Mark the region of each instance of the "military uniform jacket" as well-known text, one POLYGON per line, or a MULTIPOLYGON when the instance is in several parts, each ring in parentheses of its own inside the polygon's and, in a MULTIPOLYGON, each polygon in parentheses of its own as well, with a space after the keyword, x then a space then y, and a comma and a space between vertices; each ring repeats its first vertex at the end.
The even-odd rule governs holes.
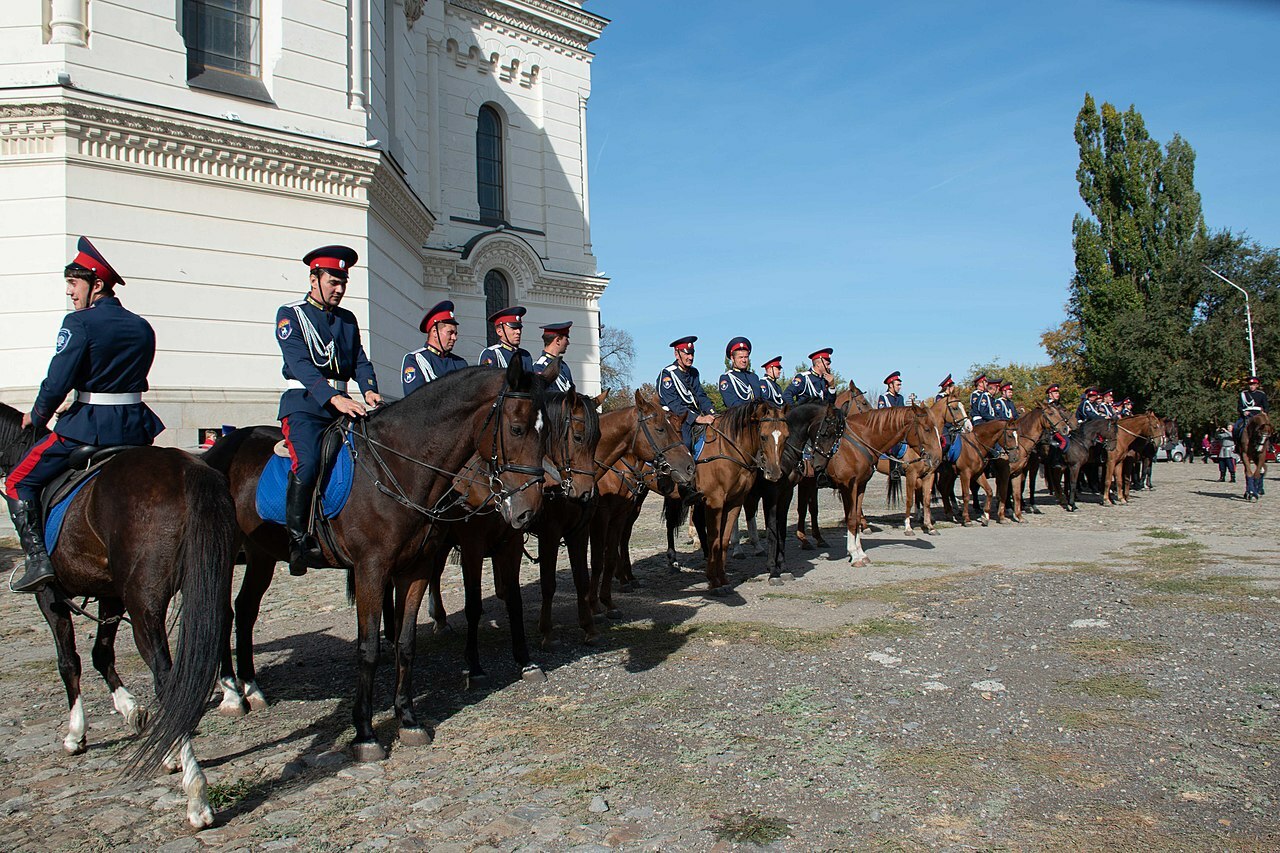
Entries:
POLYGON ((805 370, 795 376, 783 395, 785 401, 793 405, 797 405, 807 402, 830 403, 835 400, 835 393, 827 384, 825 379, 816 375, 810 370, 805 370))
POLYGON ((325 403, 337 393, 346 393, 346 383, 357 380, 359 394, 378 390, 374 369, 363 348, 356 318, 350 311, 339 307, 326 311, 309 298, 283 306, 278 310, 276 324, 277 340, 284 358, 282 373, 285 379, 300 383, 304 387, 287 390, 282 396, 278 414, 280 419, 296 413, 306 413, 318 417, 336 417, 335 411, 325 408, 325 403))
POLYGON ((481 366, 491 366, 505 369, 509 364, 512 357, 517 354, 523 361, 525 371, 533 372, 533 363, 531 355, 522 348, 513 348, 501 343, 497 343, 484 349, 481 353, 477 363, 481 366))
POLYGON ((725 408, 732 408, 761 399, 760 379, 753 371, 745 371, 729 370, 720 377, 719 388, 725 408))
POLYGON ((785 404, 783 393, 776 383, 770 378, 766 376, 760 379, 758 388, 759 392, 759 398, 777 407, 781 407, 785 404))
POLYGON ((1012 400, 1008 400, 1002 397, 994 399, 992 404, 994 420, 1014 420, 1017 416, 1016 407, 1012 400))
POLYGON ((1251 414, 1257 411, 1269 412, 1267 396, 1262 390, 1254 391, 1245 390, 1240 392, 1238 403, 1238 410, 1241 417, 1251 414))
POLYGON ((1081 401, 1076 412, 1076 418, 1082 424, 1092 420, 1101 419, 1107 417, 1100 405, 1091 403, 1086 399, 1081 401))
POLYGON ((402 392, 404 396, 434 380, 454 371, 467 367, 466 360, 452 353, 440 353, 432 347, 427 346, 406 354, 402 364, 402 392))
POLYGON ((698 370, 691 366, 686 372, 673 363, 661 371, 656 382, 661 405, 670 412, 684 418, 685 423, 692 424, 697 417, 704 414, 715 414, 713 404, 702 387, 698 370))
POLYGON ((878 409, 901 407, 905 407, 906 403, 902 394, 893 394, 885 392, 880 394, 877 400, 876 407, 878 409))
MULTIPOLYGON (((58 335, 55 352, 32 409, 32 421, 45 425, 73 389, 83 395, 141 393, 148 390, 147 376, 155 355, 155 334, 147 320, 123 308, 117 297, 103 297, 85 309, 65 315, 58 335)), ((95 404, 82 399, 76 401, 58 420, 53 432, 68 439, 92 445, 149 445, 165 426, 143 402, 118 405, 95 404)))
POLYGON ((975 391, 971 393, 970 404, 970 414, 972 423, 976 424, 996 419, 993 402, 989 393, 984 391, 975 391))
MULTIPOLYGON (((552 383, 552 387, 557 391, 566 392, 573 386, 574 382, 571 371, 563 357, 559 357, 560 361, 559 373, 552 383)), ((540 373, 557 357, 544 351, 533 364, 533 370, 540 373)))

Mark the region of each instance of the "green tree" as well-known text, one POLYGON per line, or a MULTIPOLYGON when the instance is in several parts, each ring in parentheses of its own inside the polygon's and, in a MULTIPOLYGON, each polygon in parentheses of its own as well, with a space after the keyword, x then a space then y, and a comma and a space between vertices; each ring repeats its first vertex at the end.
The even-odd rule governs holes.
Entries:
MULTIPOLYGON (((1042 403, 1045 397, 1045 391, 1051 380, 1047 379, 1050 370, 1048 366, 1001 362, 998 357, 990 362, 971 365, 969 372, 963 383, 967 388, 972 388, 974 379, 979 375, 985 375, 990 378, 998 378, 1013 385, 1013 399, 1019 410, 1024 411, 1042 403)), ((1072 400, 1064 391, 1063 400, 1072 400)), ((991 396, 997 396, 997 392, 993 391, 991 396)))

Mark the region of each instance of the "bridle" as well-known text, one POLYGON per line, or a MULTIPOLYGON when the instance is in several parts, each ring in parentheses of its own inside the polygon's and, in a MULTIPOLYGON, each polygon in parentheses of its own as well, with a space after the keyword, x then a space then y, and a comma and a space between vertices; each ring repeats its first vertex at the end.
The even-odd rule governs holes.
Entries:
MULTIPOLYGON (((637 411, 637 424, 639 428, 637 432, 643 435, 653 455, 652 466, 658 475, 673 479, 674 469, 666 456, 667 452, 683 446, 683 441, 674 441, 662 447, 659 446, 648 425, 648 421, 659 416, 656 412, 641 414, 637 411)), ((636 434, 633 434, 631 447, 632 451, 636 450, 636 434)))
POLYGON ((465 501, 465 496, 455 490, 444 494, 434 507, 425 507, 412 500, 379 451, 384 451, 414 465, 455 480, 478 482, 475 477, 467 473, 467 465, 460 471, 450 471, 410 456, 369 436, 367 419, 349 421, 341 427, 355 463, 368 474, 378 490, 398 503, 425 516, 432 521, 463 520, 491 511, 499 504, 530 488, 541 485, 546 480, 543 467, 511 463, 507 458, 502 426, 505 401, 509 399, 533 399, 533 393, 511 391, 504 388, 494 401, 481 427, 481 433, 493 422, 493 435, 484 478, 490 492, 478 506, 467 505, 467 510, 461 520, 449 514, 465 501), (500 476, 507 472, 528 475, 528 479, 514 489, 507 489, 500 476), (362 461, 353 436, 358 433, 377 469, 373 470, 362 461), (384 476, 391 486, 383 482, 384 476))
POLYGON ((562 448, 562 460, 555 463, 556 471, 560 479, 559 487, 565 497, 569 497, 573 487, 572 477, 576 474, 590 478, 594 482, 596 474, 594 469, 590 471, 574 468, 572 464, 572 452, 573 428, 575 424, 581 424, 585 433, 587 424, 585 415, 580 418, 574 416, 574 411, 577 405, 586 405, 580 395, 575 395, 575 402, 571 405, 567 405, 564 421, 562 448))

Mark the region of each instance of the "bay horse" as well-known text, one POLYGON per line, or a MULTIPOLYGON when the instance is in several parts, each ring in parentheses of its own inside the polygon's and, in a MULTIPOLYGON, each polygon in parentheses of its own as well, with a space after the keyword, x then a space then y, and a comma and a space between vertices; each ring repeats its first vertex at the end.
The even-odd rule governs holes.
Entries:
MULTIPOLYGON (((696 459, 696 489, 693 515, 705 558, 709 594, 715 596, 727 595, 729 582, 725 570, 725 561, 739 512, 759 473, 773 483, 782 477, 782 450, 788 436, 788 427, 783 410, 763 401, 754 401, 718 414, 707 429, 700 457, 696 459)), ((674 565, 674 528, 678 523, 681 500, 667 500, 666 513, 669 558, 674 565)))
POLYGON ((1155 414, 1149 412, 1145 414, 1116 419, 1117 437, 1114 450, 1109 451, 1106 460, 1107 471, 1104 486, 1103 501, 1115 506, 1117 499, 1125 505, 1129 502, 1130 488, 1133 478, 1132 468, 1138 463, 1147 448, 1158 442, 1157 436, 1163 437, 1163 424, 1155 414), (1114 485, 1116 494, 1114 498, 1106 484, 1114 485))
POLYGON ((1012 519, 1019 524, 1023 522, 1023 507, 1022 492, 1028 473, 1034 465, 1038 464, 1037 449, 1046 432, 1052 435, 1056 427, 1061 426, 1061 413, 1055 408, 1041 405, 1030 409, 1015 421, 1018 451, 1009 458, 1008 480, 999 491, 998 499, 999 513, 1003 515, 1006 502, 1012 500, 1012 519))
MULTIPOLYGON (((1046 407, 1046 412, 1050 425, 1041 435, 1030 456, 1024 478, 1019 485, 1019 497, 1021 501, 1021 486, 1024 481, 1027 486, 1027 494, 1026 505, 1033 514, 1041 514, 1036 502, 1036 481, 1039 470, 1043 467, 1047 485, 1050 464, 1059 465, 1064 452, 1059 446, 1056 434, 1066 437, 1079 428, 1079 423, 1074 414, 1061 406, 1046 407)), ((1055 493, 1051 487, 1051 494, 1055 493)))
POLYGON ((1242 428, 1238 451, 1241 458, 1245 483, 1244 500, 1257 502, 1264 493, 1264 480, 1267 464, 1267 454, 1272 433, 1272 425, 1267 412, 1258 412, 1246 420, 1242 428))
MULTIPOLYGON (((81 696, 81 661, 76 649, 72 612, 87 615, 70 600, 77 595, 98 598, 98 626, 91 659, 111 691, 114 706, 134 733, 145 735, 134 753, 132 771, 141 776, 161 766, 181 770, 188 822, 198 830, 214 822, 205 778, 190 740, 204 712, 217 672, 219 642, 224 632, 237 536, 234 507, 222 476, 182 450, 147 446, 123 450, 110 457, 73 497, 63 519, 60 537, 51 557, 57 578, 33 596, 53 634, 70 713, 63 749, 74 756, 87 749, 85 710, 81 696), (138 703, 116 673, 114 641, 121 620, 130 621, 135 642, 155 681, 155 708, 150 711, 138 703), (170 655, 166 624, 170 602, 182 592, 176 659, 170 655)), ((26 451, 48 431, 21 428, 22 414, 0 403, 0 471, 7 475, 26 451)))
MULTIPOLYGON (((426 587, 428 568, 423 551, 433 527, 442 521, 454 482, 472 456, 480 455, 491 502, 511 526, 526 527, 541 506, 544 446, 542 398, 547 374, 554 376, 560 364, 554 359, 541 376, 526 372, 518 358, 505 370, 477 366, 447 374, 398 401, 377 408, 366 419, 342 426, 356 461, 351 492, 341 513, 331 520, 325 548, 334 565, 347 565, 357 613, 357 682, 352 714, 355 731, 352 752, 357 761, 379 760, 387 756, 372 727, 374 678, 377 665, 385 589, 395 584, 395 706, 402 745, 426 745, 433 735, 419 723, 413 707, 412 677, 418 611, 426 587)), ((253 665, 253 624, 278 560, 288 559, 285 527, 265 521, 256 513, 257 480, 282 435, 279 427, 261 426, 238 429, 217 441, 204 456, 206 462, 227 474, 243 539, 247 570, 236 603, 236 672, 231 672, 229 640, 224 648, 223 678, 224 706, 265 706, 253 665)))
POLYGON ((1053 459, 1046 467, 1046 478, 1060 505, 1072 513, 1077 510, 1077 489, 1081 468, 1094 457, 1104 457, 1115 445, 1117 432, 1115 421, 1106 418, 1088 421, 1069 434, 1066 451, 1053 459))
MULTIPOLYGON (((525 681, 545 681, 543 669, 531 661, 525 635, 522 594, 519 574, 523 553, 523 532, 495 512, 485 511, 487 478, 479 475, 485 460, 474 456, 454 489, 466 492, 465 502, 448 510, 430 533, 424 550, 428 564, 429 610, 438 631, 447 623, 440 585, 448 554, 455 545, 460 552, 465 598, 467 684, 473 687, 488 680, 479 658, 478 629, 483 610, 482 577, 484 558, 491 557, 496 595, 505 603, 510 625, 513 655, 525 681)), ((587 606, 586 521, 595 497, 594 455, 601 434, 596 406, 604 399, 581 396, 572 385, 566 393, 548 393, 544 399, 542 422, 546 439, 546 469, 553 474, 554 484, 544 490, 541 511, 528 528, 538 537, 543 597, 543 639, 550 633, 550 606, 555 587, 555 560, 561 540, 567 541, 579 602, 579 621, 590 643, 595 637, 591 614, 587 606)), ((384 620, 397 619, 398 606, 384 620)))
MULTIPOLYGON (((898 477, 891 476, 891 460, 885 458, 878 461, 876 470, 888 477, 886 499, 889 507, 896 506, 901 493, 905 492, 904 523, 904 535, 916 536, 912 524, 917 505, 920 509, 922 527, 928 535, 937 535, 937 530, 932 521, 931 503, 937 468, 942 459, 941 453, 926 458, 908 446, 905 452, 902 474, 898 477)), ((959 428, 967 416, 954 385, 926 404, 939 435, 946 427, 959 428)))
MULTIPOLYGON (((970 499, 972 494, 976 502, 976 488, 981 488, 986 498, 985 507, 977 519, 984 528, 993 516, 994 490, 985 472, 992 448, 998 443, 1011 455, 1018 453, 1015 421, 993 420, 974 425, 971 432, 960 433, 961 449, 955 462, 943 461, 938 474, 938 487, 946 514, 966 527, 970 522, 970 499), (961 486, 960 512, 956 511, 953 485, 958 478, 961 486)), ((1003 519, 1003 511, 994 516, 999 524, 1003 519)))
POLYGON ((940 437, 929 411, 920 405, 883 409, 860 413, 850 413, 846 416, 838 445, 827 465, 827 474, 841 496, 845 515, 849 560, 853 566, 862 567, 871 562, 861 545, 862 503, 867 483, 875 469, 881 454, 905 440, 909 446, 922 456, 936 458, 940 453, 940 437))
MULTIPOLYGON (((796 536, 802 550, 813 550, 814 545, 821 548, 830 547, 822 535, 818 519, 818 471, 809 471, 813 466, 807 466, 803 475, 796 484, 797 518, 796 536), (807 536, 805 520, 807 514, 813 530, 813 543, 807 536)), ((853 381, 849 381, 849 386, 838 394, 832 404, 836 409, 857 414, 874 411, 874 407, 853 381)), ((862 523, 864 529, 868 526, 863 518, 862 523)))

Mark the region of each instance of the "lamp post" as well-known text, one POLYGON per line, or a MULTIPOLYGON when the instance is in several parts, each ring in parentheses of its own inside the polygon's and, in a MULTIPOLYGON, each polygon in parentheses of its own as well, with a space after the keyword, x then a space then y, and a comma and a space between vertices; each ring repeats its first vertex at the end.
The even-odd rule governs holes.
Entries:
POLYGON ((1250 353, 1251 375, 1257 376, 1256 359, 1255 361, 1250 305, 1248 292, 1244 289, 1206 265, 1203 267, 1217 278, 1223 281, 1244 295, 1245 300, 1247 331, 1250 353))

